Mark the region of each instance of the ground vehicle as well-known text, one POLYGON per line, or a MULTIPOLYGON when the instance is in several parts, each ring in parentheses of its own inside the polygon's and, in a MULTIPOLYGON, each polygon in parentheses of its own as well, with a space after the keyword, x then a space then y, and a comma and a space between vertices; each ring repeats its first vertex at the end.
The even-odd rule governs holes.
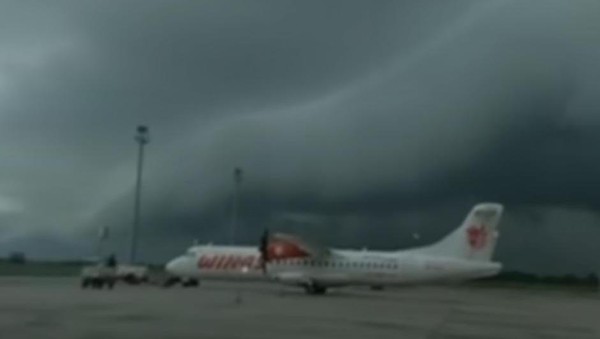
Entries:
POLYGON ((102 289, 106 285, 110 289, 112 289, 117 279, 116 269, 114 267, 110 267, 100 264, 92 266, 86 266, 82 268, 81 275, 81 287, 85 288, 89 287, 97 289, 102 289))
POLYGON ((121 280, 129 284, 135 285, 148 282, 149 278, 149 273, 148 268, 144 266, 124 265, 117 265, 115 274, 118 280, 121 280))

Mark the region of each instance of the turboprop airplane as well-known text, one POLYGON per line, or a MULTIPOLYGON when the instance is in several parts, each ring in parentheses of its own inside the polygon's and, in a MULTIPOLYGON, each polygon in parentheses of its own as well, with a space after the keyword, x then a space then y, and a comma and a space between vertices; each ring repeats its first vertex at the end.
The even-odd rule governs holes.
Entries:
POLYGON ((310 294, 324 294, 328 288, 358 285, 377 287, 437 282, 460 281, 496 275, 502 268, 501 263, 491 261, 498 237, 497 229, 503 210, 502 205, 495 203, 483 203, 474 206, 462 224, 445 238, 431 245, 404 250, 388 251, 353 250, 331 249, 316 245, 295 236, 286 234, 263 235, 259 248, 248 246, 218 246, 208 245, 191 247, 185 255, 174 259, 165 266, 168 273, 182 279, 212 279, 245 280, 268 279, 284 284, 302 287, 310 294))

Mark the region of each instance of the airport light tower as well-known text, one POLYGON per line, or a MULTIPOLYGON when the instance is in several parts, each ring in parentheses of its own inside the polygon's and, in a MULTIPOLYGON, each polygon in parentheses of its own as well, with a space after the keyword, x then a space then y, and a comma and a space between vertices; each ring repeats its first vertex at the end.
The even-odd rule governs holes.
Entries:
POLYGON ((109 228, 105 226, 99 228, 98 233, 97 246, 96 250, 96 254, 98 258, 99 259, 103 257, 103 252, 104 246, 103 246, 105 242, 109 237, 109 228))
POLYGON ((130 253, 130 263, 133 264, 136 262, 136 257, 141 210, 141 198, 142 180, 144 156, 144 147, 149 141, 149 131, 147 126, 143 125, 138 125, 136 132, 137 132, 134 138, 138 145, 138 154, 136 176, 134 211, 134 215, 132 229, 130 253))
POLYGON ((233 208, 232 212, 231 233, 231 245, 235 244, 236 232, 237 225, 239 217, 238 215, 239 211, 239 205, 241 186, 243 174, 243 170, 239 167, 235 167, 233 172, 234 182, 234 187, 233 208))

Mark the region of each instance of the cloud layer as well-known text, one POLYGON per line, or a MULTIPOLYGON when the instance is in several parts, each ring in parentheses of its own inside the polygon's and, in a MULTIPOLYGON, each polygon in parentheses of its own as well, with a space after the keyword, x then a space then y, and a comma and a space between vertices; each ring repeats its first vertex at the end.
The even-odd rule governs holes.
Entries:
POLYGON ((600 266, 595 244, 600 235, 597 213, 600 160, 593 147, 598 141, 600 27, 597 22, 600 5, 591 1, 398 2, 244 1, 196 2, 128 1, 117 4, 68 1, 42 5, 16 0, 2 4, 0 43, 0 207, 5 245, 44 234, 77 244, 101 224, 114 228, 114 247, 124 250, 131 218, 135 154, 132 132, 138 123, 149 124, 152 136, 145 172, 143 256, 159 261, 180 251, 194 239, 228 241, 232 168, 242 166, 245 172, 239 242, 253 243, 265 226, 307 234, 330 245, 396 248, 435 240, 458 225, 472 204, 485 199, 503 202, 508 209, 498 255, 510 267, 540 271, 587 272, 600 266), (411 236, 416 232, 423 235, 418 241, 411 236))

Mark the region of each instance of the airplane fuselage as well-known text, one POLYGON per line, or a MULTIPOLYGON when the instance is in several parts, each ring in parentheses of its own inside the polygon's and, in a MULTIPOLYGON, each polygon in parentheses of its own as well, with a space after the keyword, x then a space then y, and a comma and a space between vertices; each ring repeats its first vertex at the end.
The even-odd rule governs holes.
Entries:
POLYGON ((430 245, 399 251, 389 251, 345 250, 324 248, 291 235, 279 234, 271 236, 266 231, 258 247, 218 246, 197 246, 192 248, 184 255, 168 263, 166 269, 177 277, 193 279, 270 279, 286 284, 304 286, 309 293, 322 294, 329 287, 352 285, 365 285, 378 286, 449 281, 459 281, 496 275, 503 265, 491 260, 498 238, 497 228, 504 207, 496 203, 482 203, 474 206, 460 226, 440 240, 430 245))
POLYGON ((202 279, 253 280, 271 279, 285 284, 296 285, 316 284, 329 287, 351 285, 398 285, 416 283, 446 281, 458 281, 495 275, 501 270, 501 264, 494 262, 481 262, 451 258, 417 254, 410 251, 396 251, 392 252, 376 251, 332 250, 331 255, 326 258, 297 258, 273 260, 268 263, 264 272, 261 267, 259 251, 254 247, 222 246, 198 246, 189 250, 188 254, 175 259, 167 265, 167 270, 172 274, 182 277, 202 279))

